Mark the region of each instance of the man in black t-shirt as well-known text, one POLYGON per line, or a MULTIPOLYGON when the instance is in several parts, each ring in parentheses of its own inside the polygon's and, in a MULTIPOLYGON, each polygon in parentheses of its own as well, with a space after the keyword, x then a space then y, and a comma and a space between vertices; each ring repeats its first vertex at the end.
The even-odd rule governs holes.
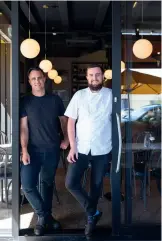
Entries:
POLYGON ((64 108, 63 103, 59 96, 55 95, 47 95, 45 92, 45 83, 46 79, 42 70, 36 67, 29 70, 28 77, 32 90, 31 94, 22 98, 20 112, 20 134, 22 153, 21 180, 22 187, 26 197, 38 216, 37 224, 34 230, 35 234, 39 236, 44 234, 45 229, 46 227, 57 229, 61 227, 60 223, 53 218, 51 214, 52 207, 53 187, 54 178, 60 157, 60 148, 65 149, 68 147, 69 143, 67 132, 67 119, 64 115, 64 108), (41 195, 38 191, 37 186, 40 170, 41 172, 41 195), (60 139, 58 120, 60 120, 61 128, 64 136, 64 140, 60 139))

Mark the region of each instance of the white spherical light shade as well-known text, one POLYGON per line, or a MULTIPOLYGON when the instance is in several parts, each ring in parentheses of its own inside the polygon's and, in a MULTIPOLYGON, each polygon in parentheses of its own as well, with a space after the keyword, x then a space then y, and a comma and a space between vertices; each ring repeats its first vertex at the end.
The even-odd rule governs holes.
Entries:
POLYGON ((148 58, 151 54, 153 50, 153 46, 152 46, 151 42, 146 39, 141 39, 137 41, 136 41, 133 46, 133 52, 136 57, 140 59, 143 59, 148 58))
POLYGON ((122 60, 121 62, 121 73, 124 72, 125 68, 125 64, 122 60))
POLYGON ((112 79, 112 70, 109 69, 105 71, 104 76, 106 79, 112 79))
POLYGON ((54 79, 54 81, 56 84, 60 84, 62 82, 62 78, 60 76, 56 76, 54 79))
POLYGON ((55 79, 56 76, 58 76, 58 72, 54 69, 51 69, 48 73, 48 77, 51 79, 55 79))
POLYGON ((48 60, 44 59, 46 60, 42 60, 39 65, 39 66, 43 71, 43 72, 47 73, 48 72, 52 69, 52 63, 48 60))
POLYGON ((30 59, 34 58, 38 55, 40 51, 40 46, 39 44, 36 40, 32 39, 28 39, 30 38, 26 39, 22 42, 20 46, 20 50, 23 56, 30 59))

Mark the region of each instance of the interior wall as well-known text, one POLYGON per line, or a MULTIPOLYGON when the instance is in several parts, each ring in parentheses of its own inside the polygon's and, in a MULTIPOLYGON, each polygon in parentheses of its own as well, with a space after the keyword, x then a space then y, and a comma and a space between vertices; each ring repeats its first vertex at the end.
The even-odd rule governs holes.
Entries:
POLYGON ((106 51, 104 50, 99 50, 101 51, 97 51, 86 55, 84 55, 78 58, 76 58, 76 62, 88 62, 92 63, 97 62, 103 62, 107 63, 108 61, 107 57, 106 56, 106 51))
POLYGON ((53 68, 57 70, 59 75, 61 75, 63 78, 63 79, 62 83, 58 84, 55 84, 54 81, 50 80, 47 81, 47 88, 50 92, 51 88, 53 90, 66 90, 68 91, 69 99, 68 101, 65 101, 65 106, 67 105, 71 98, 72 94, 72 64, 73 62, 84 63, 91 63, 100 62, 107 63, 106 52, 107 51, 102 50, 90 54, 84 55, 78 58, 63 58, 65 57, 59 58, 48 58, 53 64, 53 68), (65 72, 66 78, 64 79, 64 73, 62 76, 61 74, 64 70, 65 72))
POLYGON ((47 82, 47 88, 52 90, 52 91, 56 90, 55 91, 65 90, 66 92, 66 97, 67 98, 63 99, 65 107, 66 107, 69 102, 71 94, 71 63, 76 59, 72 58, 50 58, 49 60, 52 62, 53 66, 53 68, 57 70, 59 75, 62 77, 63 81, 59 84, 55 84, 54 81, 49 79, 47 82))

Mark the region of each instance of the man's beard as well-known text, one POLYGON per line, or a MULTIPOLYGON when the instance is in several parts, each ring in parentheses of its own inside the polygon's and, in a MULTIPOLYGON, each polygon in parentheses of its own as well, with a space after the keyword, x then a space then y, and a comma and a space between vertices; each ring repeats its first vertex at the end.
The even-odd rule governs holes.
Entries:
POLYGON ((89 87, 91 91, 99 91, 103 86, 103 82, 95 86, 91 84, 88 84, 88 88, 89 87))

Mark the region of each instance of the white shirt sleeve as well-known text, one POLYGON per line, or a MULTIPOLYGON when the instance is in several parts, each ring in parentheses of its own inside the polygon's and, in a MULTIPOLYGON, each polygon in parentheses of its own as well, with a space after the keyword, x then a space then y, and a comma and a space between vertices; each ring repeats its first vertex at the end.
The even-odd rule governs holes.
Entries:
POLYGON ((113 102, 112 90, 110 88, 110 114, 112 114, 112 103, 113 105, 112 100, 113 102))
POLYGON ((67 108, 64 114, 66 116, 72 118, 76 120, 78 117, 78 98, 79 96, 77 91, 72 98, 68 106, 67 107, 67 108))

